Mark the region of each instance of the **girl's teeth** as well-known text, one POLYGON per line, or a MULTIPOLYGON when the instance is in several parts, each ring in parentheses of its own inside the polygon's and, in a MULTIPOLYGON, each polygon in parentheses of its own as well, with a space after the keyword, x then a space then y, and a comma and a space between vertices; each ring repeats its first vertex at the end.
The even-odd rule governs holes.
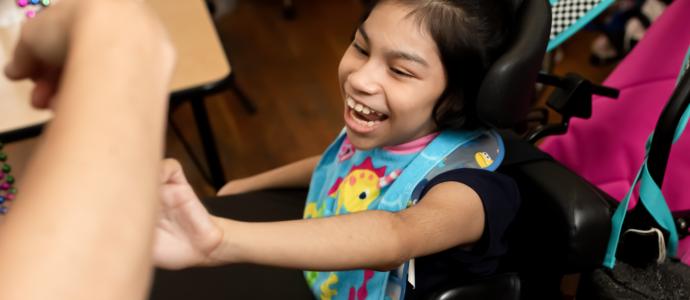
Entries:
POLYGON ((367 124, 367 126, 372 127, 373 126, 375 122, 373 121, 368 121, 367 124))
POLYGON ((348 106, 352 108, 355 106, 355 101, 353 99, 349 98, 348 97, 347 102, 348 106))
POLYGON ((349 107, 355 111, 365 114, 365 115, 374 114, 379 117, 383 116, 383 114, 372 109, 357 102, 351 98, 348 97, 346 101, 348 107, 349 107))

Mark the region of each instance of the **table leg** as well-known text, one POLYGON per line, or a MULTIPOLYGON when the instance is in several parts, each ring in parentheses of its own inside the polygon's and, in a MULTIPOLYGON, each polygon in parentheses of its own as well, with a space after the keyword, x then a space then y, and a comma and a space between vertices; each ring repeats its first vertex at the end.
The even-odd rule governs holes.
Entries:
POLYGON ((219 157, 217 148, 212 129, 209 120, 205 103, 203 97, 192 97, 191 102, 192 108, 197 127, 198 132, 201 139, 207 164, 210 172, 211 183, 215 189, 218 189, 224 185, 225 181, 225 177, 219 157))
POLYGON ((231 74, 228 82, 230 87, 239 99, 241 103, 244 107, 250 114, 253 114, 257 112, 256 106, 251 99, 249 99, 246 95, 236 83, 235 79, 234 74, 231 74))

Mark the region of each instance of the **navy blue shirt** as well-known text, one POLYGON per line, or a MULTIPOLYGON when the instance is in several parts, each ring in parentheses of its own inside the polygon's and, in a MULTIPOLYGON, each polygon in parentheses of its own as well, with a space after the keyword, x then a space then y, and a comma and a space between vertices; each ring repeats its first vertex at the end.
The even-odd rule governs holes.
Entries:
POLYGON ((473 189, 479 196, 483 204, 485 219, 484 231, 479 241, 469 249, 465 247, 456 247, 428 256, 416 258, 415 263, 416 286, 413 290, 409 284, 406 293, 406 299, 415 299, 427 294, 450 282, 460 282, 493 274, 497 269, 500 257, 507 252, 506 231, 517 214, 520 202, 519 191, 515 182, 512 178, 499 173, 476 169, 457 169, 440 174, 430 181, 422 194, 422 196, 435 185, 444 182, 453 181, 462 183, 473 189))

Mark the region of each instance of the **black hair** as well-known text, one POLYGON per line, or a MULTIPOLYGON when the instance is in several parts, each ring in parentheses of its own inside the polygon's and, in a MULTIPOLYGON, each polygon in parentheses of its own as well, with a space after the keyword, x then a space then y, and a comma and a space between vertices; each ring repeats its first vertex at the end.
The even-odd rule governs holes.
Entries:
POLYGON ((436 43, 447 78, 446 88, 434 107, 432 116, 439 130, 444 129, 471 129, 483 125, 476 113, 476 98, 484 76, 492 64, 504 51, 510 35, 509 29, 513 21, 508 0, 380 0, 369 1, 369 3, 361 20, 362 24, 378 4, 385 2, 397 3, 414 7, 409 17, 414 17, 421 27, 423 25, 436 43))

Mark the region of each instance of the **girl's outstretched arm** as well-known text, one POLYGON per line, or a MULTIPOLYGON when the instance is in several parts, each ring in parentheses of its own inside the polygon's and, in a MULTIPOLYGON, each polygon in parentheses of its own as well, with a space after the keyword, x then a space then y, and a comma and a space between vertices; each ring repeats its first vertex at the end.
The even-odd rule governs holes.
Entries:
POLYGON ((417 205, 397 213, 370 211, 317 219, 261 223, 242 222, 210 216, 196 197, 186 181, 178 163, 167 160, 164 176, 163 213, 157 229, 155 249, 155 263, 164 268, 176 269, 199 265, 215 265, 244 262, 309 270, 342 270, 360 268, 367 268, 383 270, 394 268, 410 258, 431 254, 459 245, 469 245, 477 241, 483 233, 485 220, 483 205, 477 194, 466 185, 455 182, 445 182, 434 186, 417 205))
POLYGON ((143 1, 125 0, 99 0, 83 1, 61 0, 25 24, 13 59, 4 71, 11 79, 31 79, 36 83, 32 101, 36 107, 53 107, 55 116, 48 126, 20 184, 20 194, 0 228, 0 287, 2 299, 141 299, 146 298, 152 266, 150 252, 158 204, 160 158, 163 151, 163 137, 168 97, 168 87, 174 66, 175 54, 162 26, 146 8, 143 1))
POLYGON ((309 270, 344 270, 356 268, 368 268, 378 270, 389 270, 412 258, 432 254, 455 246, 472 244, 480 238, 484 229, 484 209, 478 195, 466 185, 454 181, 435 185, 417 205, 397 213, 382 211, 370 211, 317 219, 262 223, 241 222, 227 219, 214 218, 223 233, 223 241, 208 255, 212 263, 226 263, 245 262, 309 270))

